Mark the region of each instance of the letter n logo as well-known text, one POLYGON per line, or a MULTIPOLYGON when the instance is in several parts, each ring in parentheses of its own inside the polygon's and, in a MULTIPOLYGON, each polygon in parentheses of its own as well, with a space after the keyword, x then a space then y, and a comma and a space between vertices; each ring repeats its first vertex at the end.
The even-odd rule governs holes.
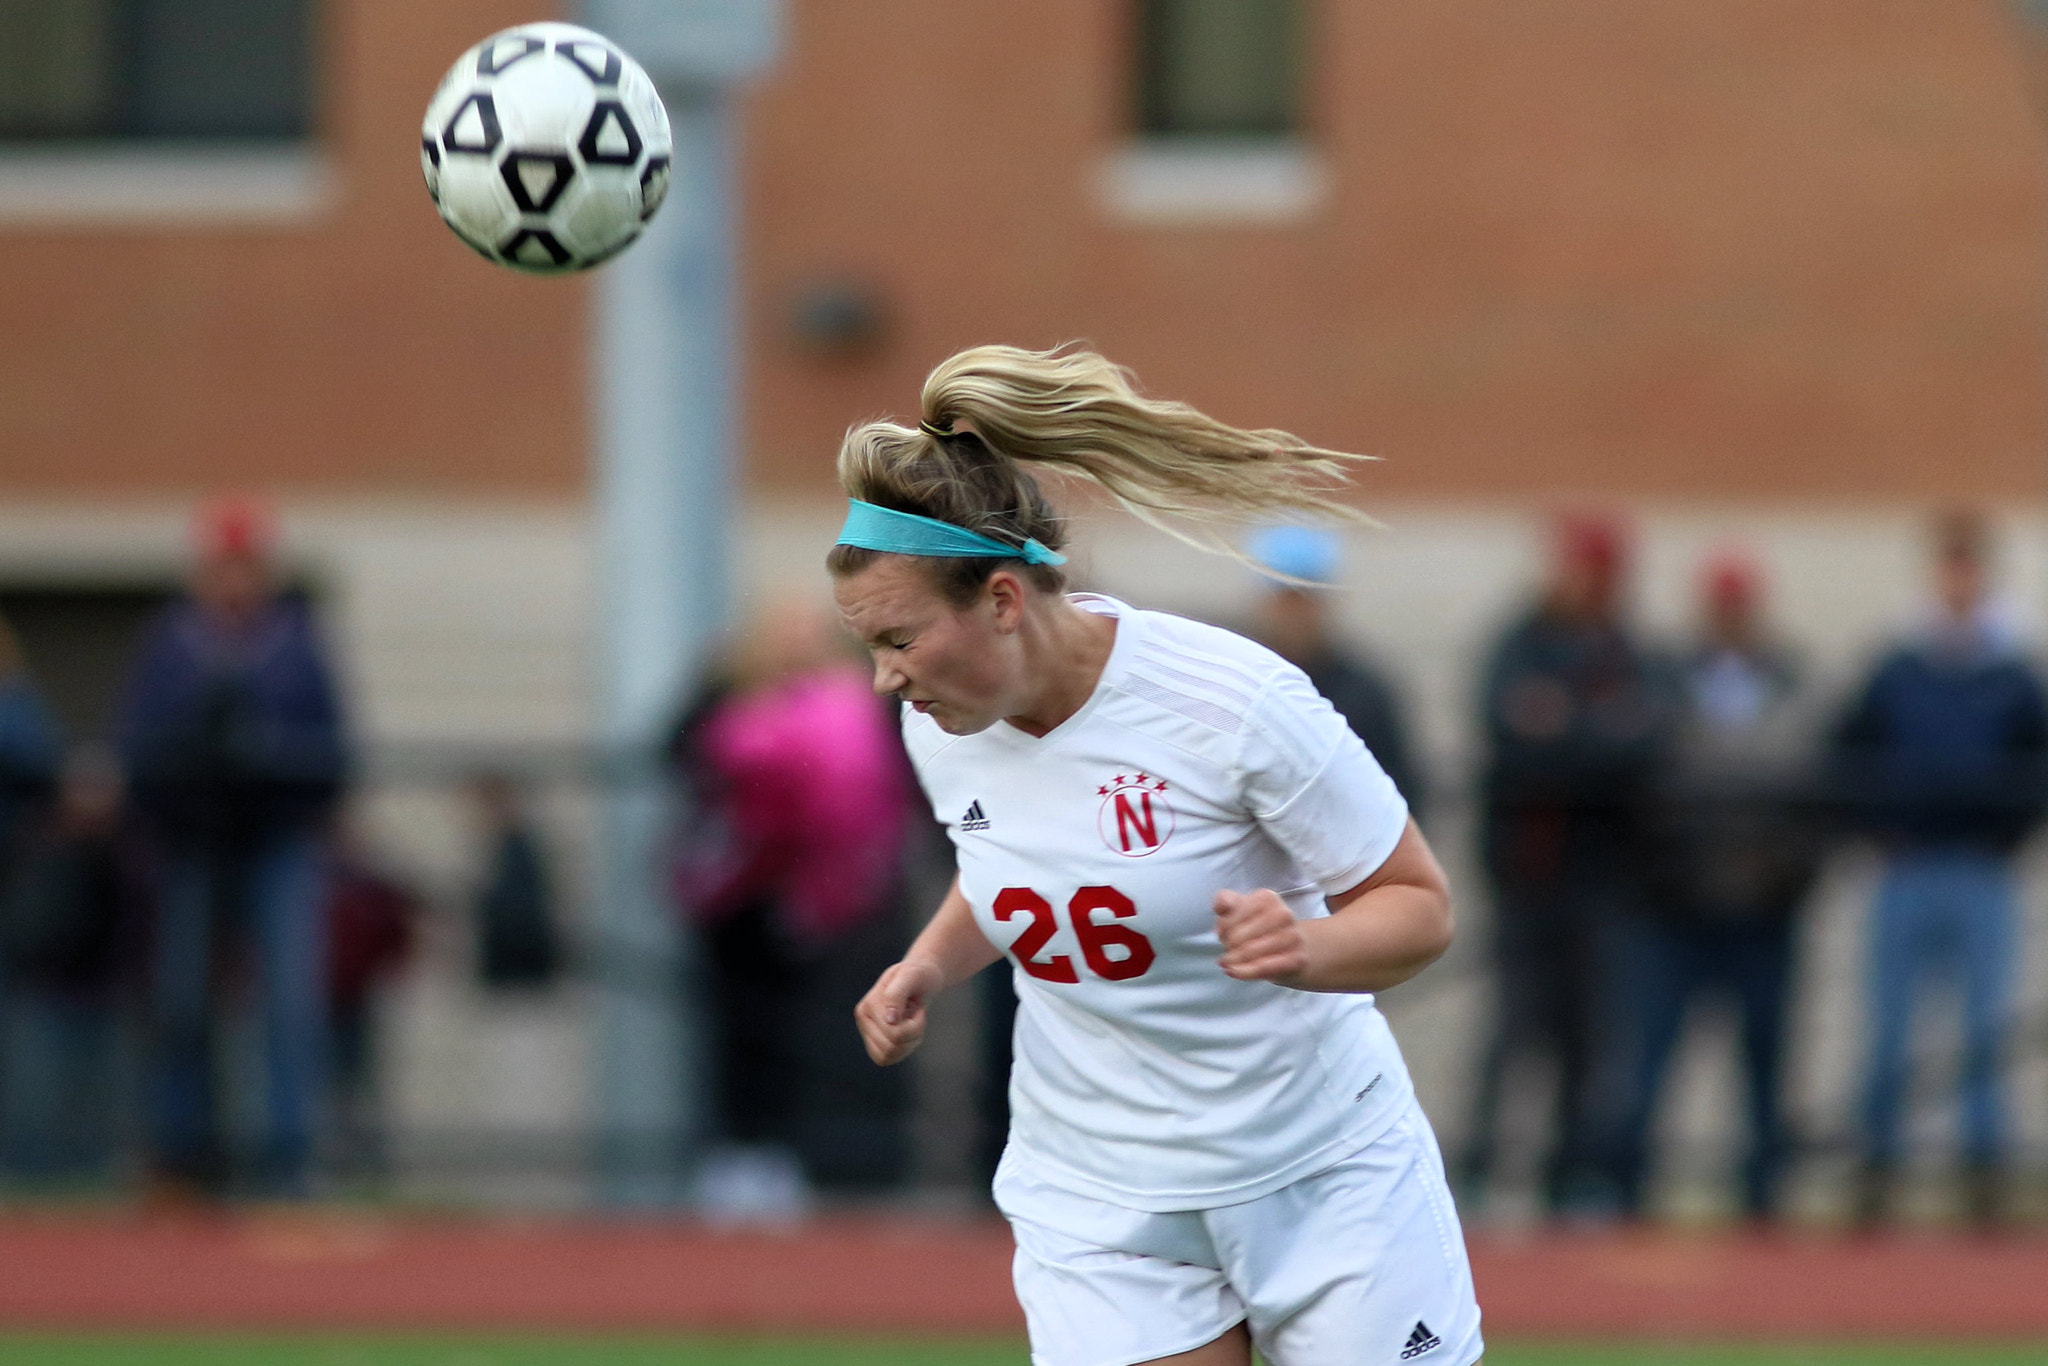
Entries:
POLYGON ((1165 794, 1166 783, 1140 774, 1134 779, 1124 775, 1105 789, 1098 817, 1098 829, 1107 847, 1124 857, 1144 857, 1161 847, 1173 833, 1177 816, 1165 794))

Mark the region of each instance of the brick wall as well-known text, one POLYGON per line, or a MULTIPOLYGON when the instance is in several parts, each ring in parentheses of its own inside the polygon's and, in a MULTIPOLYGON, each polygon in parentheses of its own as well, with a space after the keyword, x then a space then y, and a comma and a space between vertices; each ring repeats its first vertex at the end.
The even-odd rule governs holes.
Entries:
POLYGON ((916 0, 796 0, 793 45, 775 82, 755 101, 749 150, 750 414, 757 478, 774 487, 822 486, 839 430, 861 415, 908 412, 924 369, 954 346, 1089 337, 1162 390, 1248 423, 1290 425, 1313 439, 1388 456, 1368 482, 1386 494, 1479 498, 1569 492, 1777 499, 2038 495, 2044 475, 2043 138, 2026 101, 2019 42, 1997 0, 1741 0, 1647 5, 1635 0, 1325 0, 1316 9, 1312 133, 1335 173, 1327 207, 1296 225, 1146 229, 1113 223, 1089 196, 1089 176, 1125 126, 1123 6, 1087 0, 999 6, 916 0), (783 310, 809 279, 868 279, 895 321, 885 345, 858 359, 811 356, 791 340, 783 310))
MULTIPOLYGON (((2040 495, 2044 468, 2044 137, 2027 101, 2020 45, 1998 0, 1322 0, 1315 8, 1311 134, 1333 174, 1329 200, 1300 222, 1256 227, 1140 227, 1112 219, 1090 184, 1127 124, 1125 4, 1110 0, 1001 5, 924 0, 790 0, 790 44, 778 72, 747 101, 745 151, 746 423, 751 478, 766 495, 825 488, 837 435, 852 419, 908 410, 924 370, 952 348, 977 341, 1090 338, 1165 391, 1238 418, 1389 457, 1368 479, 1373 494, 1459 499, 1567 495, 1869 500, 2040 495), (871 287, 890 319, 878 346, 846 356, 807 351, 787 321, 795 296, 828 280, 871 287)), ((465 43, 532 10, 500 0, 330 0, 323 124, 342 190, 327 217, 292 229, 0 229, 0 496, 174 493, 226 483, 369 495, 580 495, 586 461, 585 286, 523 278, 474 260, 435 220, 413 162, 417 117, 436 78, 465 43)))
POLYGON ((478 260, 438 222, 417 166, 418 120, 439 77, 461 49, 491 30, 534 16, 535 6, 506 0, 330 0, 322 22, 322 136, 340 191, 331 211, 301 227, 0 227, 0 456, 0 492, 17 495, 175 493, 225 484, 355 493, 576 492, 586 460, 582 345, 585 286, 576 281, 526 279, 478 260))

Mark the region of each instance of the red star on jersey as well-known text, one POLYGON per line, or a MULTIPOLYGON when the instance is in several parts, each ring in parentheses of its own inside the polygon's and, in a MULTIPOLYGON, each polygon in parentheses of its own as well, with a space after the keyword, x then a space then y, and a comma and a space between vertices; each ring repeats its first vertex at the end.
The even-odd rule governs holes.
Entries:
POLYGON ((1123 774, 1117 774, 1113 782, 1119 786, 1124 785, 1127 781, 1127 775, 1123 774))
POLYGON ((1110 787, 1105 785, 1098 788, 1098 795, 1107 796, 1110 791, 1110 787))

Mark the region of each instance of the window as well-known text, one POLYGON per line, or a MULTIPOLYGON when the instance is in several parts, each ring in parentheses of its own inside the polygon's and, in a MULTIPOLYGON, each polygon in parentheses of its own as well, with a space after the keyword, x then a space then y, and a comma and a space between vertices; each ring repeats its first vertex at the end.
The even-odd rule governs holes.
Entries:
POLYGON ((1286 136, 1298 130, 1300 111, 1302 4, 1297 0, 1139 0, 1138 62, 1139 132, 1145 137, 1286 136))
POLYGON ((0 139, 17 143, 79 139, 294 140, 306 138, 312 125, 311 36, 314 0, 0 0, 0 139))
POLYGON ((1139 226, 1287 225, 1309 218, 1327 200, 1329 176, 1321 158, 1301 137, 1306 0, 1136 0, 1135 137, 1103 159, 1096 172, 1096 199, 1114 219, 1139 226))

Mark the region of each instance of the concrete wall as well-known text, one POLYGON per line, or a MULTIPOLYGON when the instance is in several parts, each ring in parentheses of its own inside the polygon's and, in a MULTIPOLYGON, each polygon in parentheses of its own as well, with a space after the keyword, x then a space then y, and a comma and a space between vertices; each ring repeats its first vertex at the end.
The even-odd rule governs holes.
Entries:
MULTIPOLYGON (((1425 745, 1448 775, 1469 761, 1475 662, 1499 627, 1525 604, 1541 576, 1548 528, 1542 516, 1512 505, 1391 500, 1371 505, 1382 526, 1345 533, 1344 577, 1328 600, 1345 633, 1372 651, 1406 685, 1425 745)), ((1853 672, 1882 641, 1912 620, 1922 601, 1924 510, 1900 505, 1849 507, 1647 502, 1624 508, 1639 542, 1634 615, 1653 634, 1675 642, 1692 628, 1695 577, 1703 557, 1723 546, 1746 546, 1762 563, 1771 584, 1771 614, 1824 687, 1853 672)), ((1227 623, 1246 618, 1260 590, 1257 575, 1118 514, 1083 509, 1077 519, 1070 568, 1074 583, 1152 606, 1227 623)), ((756 521, 743 546, 745 581, 754 593, 824 593, 816 568, 844 513, 844 502, 790 500, 756 521)), ((2015 511, 2003 522, 2001 588, 2027 623, 2048 623, 2048 520, 2036 511, 2015 511)))

